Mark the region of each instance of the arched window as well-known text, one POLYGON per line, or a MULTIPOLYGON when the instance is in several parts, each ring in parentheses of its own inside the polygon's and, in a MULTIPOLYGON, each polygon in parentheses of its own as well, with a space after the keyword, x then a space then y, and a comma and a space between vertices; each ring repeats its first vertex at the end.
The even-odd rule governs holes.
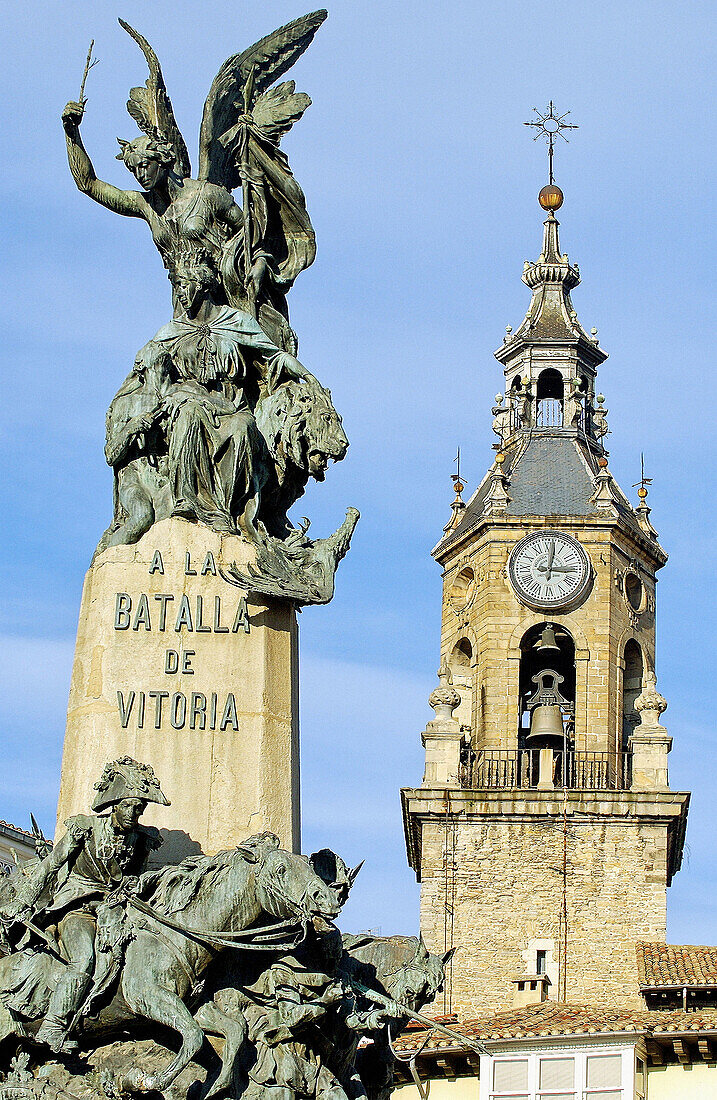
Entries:
POLYGON ((537 386, 537 408, 536 427, 541 428, 563 426, 563 401, 564 387, 562 375, 556 369, 548 368, 539 374, 537 386))
POLYGON ((630 639, 625 645, 624 659, 625 665, 623 679, 623 705, 622 709, 623 727, 623 750, 627 749, 628 742, 631 732, 638 723, 639 717, 634 707, 635 700, 641 692, 644 666, 641 648, 634 639, 630 639))
POLYGON ((471 666, 473 655, 472 646, 468 638, 461 638, 454 647, 451 654, 449 664, 452 672, 468 670, 471 666))
POLYGON ((474 686, 473 647, 468 637, 461 637, 454 646, 448 658, 448 662, 453 681, 453 686, 457 689, 460 696, 460 702, 452 717, 459 722, 462 730, 469 731, 473 723, 473 700, 474 686))

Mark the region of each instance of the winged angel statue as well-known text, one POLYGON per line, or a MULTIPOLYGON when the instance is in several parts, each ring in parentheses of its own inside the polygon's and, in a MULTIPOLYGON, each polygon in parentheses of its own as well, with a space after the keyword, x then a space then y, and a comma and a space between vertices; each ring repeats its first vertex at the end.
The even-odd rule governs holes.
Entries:
POLYGON ((177 124, 157 56, 145 38, 121 19, 120 24, 141 48, 150 70, 146 85, 132 89, 126 106, 142 133, 131 141, 119 139, 119 157, 134 175, 142 190, 123 190, 98 179, 79 135, 86 101, 69 102, 62 113, 70 170, 79 189, 109 210, 147 221, 172 285, 173 318, 143 347, 108 410, 105 454, 115 473, 114 518, 97 547, 100 552, 110 545, 136 542, 157 521, 174 515, 250 539, 256 546, 257 563, 248 576, 233 568, 225 579, 248 590, 304 603, 327 602, 333 594, 335 568, 346 552, 359 514, 349 508, 345 522, 330 539, 309 540, 306 524, 295 530, 286 512, 303 493, 310 477, 322 481, 329 462, 343 459, 349 444, 329 393, 297 359, 298 340, 290 324, 286 298, 298 274, 315 260, 316 243, 303 192, 279 143, 312 102, 289 81, 276 83, 306 50, 327 13, 321 10, 294 20, 225 62, 212 84, 201 119, 198 178, 193 178, 187 148, 177 124), (231 193, 241 188, 241 207, 231 193))

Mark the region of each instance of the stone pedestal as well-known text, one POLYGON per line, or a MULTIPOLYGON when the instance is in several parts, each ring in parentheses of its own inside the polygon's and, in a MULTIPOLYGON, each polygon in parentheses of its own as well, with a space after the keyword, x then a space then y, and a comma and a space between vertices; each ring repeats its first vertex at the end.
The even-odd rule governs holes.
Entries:
POLYGON ((172 806, 148 808, 143 820, 161 829, 166 839, 156 859, 170 863, 201 850, 208 854, 234 846, 253 833, 271 829, 289 850, 299 851, 298 629, 294 610, 286 603, 252 599, 222 578, 221 571, 235 562, 243 568, 253 557, 252 547, 237 536, 223 535, 175 517, 158 523, 136 545, 111 547, 96 559, 85 578, 68 709, 58 811, 58 833, 67 816, 88 811, 104 762, 126 754, 152 765, 172 806))
POLYGON ((444 723, 437 721, 429 722, 422 736, 422 742, 426 751, 423 784, 432 787, 443 784, 447 786, 459 786, 461 736, 459 724, 451 720, 444 723), (445 725, 452 728, 440 728, 445 725))
POLYGON ((554 753, 552 749, 548 748, 541 748, 539 751, 539 777, 537 785, 537 789, 542 790, 549 790, 554 788, 554 753))

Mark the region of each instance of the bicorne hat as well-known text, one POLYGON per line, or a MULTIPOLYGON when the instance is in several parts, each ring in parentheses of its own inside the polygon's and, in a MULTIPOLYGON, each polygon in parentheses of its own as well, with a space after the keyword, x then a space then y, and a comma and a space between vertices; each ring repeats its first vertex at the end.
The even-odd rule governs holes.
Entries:
POLYGON ((93 785, 97 793, 92 804, 92 811, 100 811, 115 804, 125 798, 135 798, 165 806, 171 805, 162 791, 152 767, 134 760, 128 756, 123 756, 117 760, 106 764, 100 780, 93 785))

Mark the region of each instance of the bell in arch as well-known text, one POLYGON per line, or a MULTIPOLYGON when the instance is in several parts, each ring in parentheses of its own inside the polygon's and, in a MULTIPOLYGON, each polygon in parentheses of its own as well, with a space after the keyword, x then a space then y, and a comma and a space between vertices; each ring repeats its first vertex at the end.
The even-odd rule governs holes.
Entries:
POLYGON ((548 622, 543 629, 539 638, 534 647, 538 652, 557 651, 559 653, 560 649, 556 639, 554 626, 548 622))
POLYGON ((534 707, 531 714, 530 730, 526 737, 526 744, 528 748, 547 748, 562 749, 564 742, 564 729, 561 708, 556 704, 542 704, 534 707))

